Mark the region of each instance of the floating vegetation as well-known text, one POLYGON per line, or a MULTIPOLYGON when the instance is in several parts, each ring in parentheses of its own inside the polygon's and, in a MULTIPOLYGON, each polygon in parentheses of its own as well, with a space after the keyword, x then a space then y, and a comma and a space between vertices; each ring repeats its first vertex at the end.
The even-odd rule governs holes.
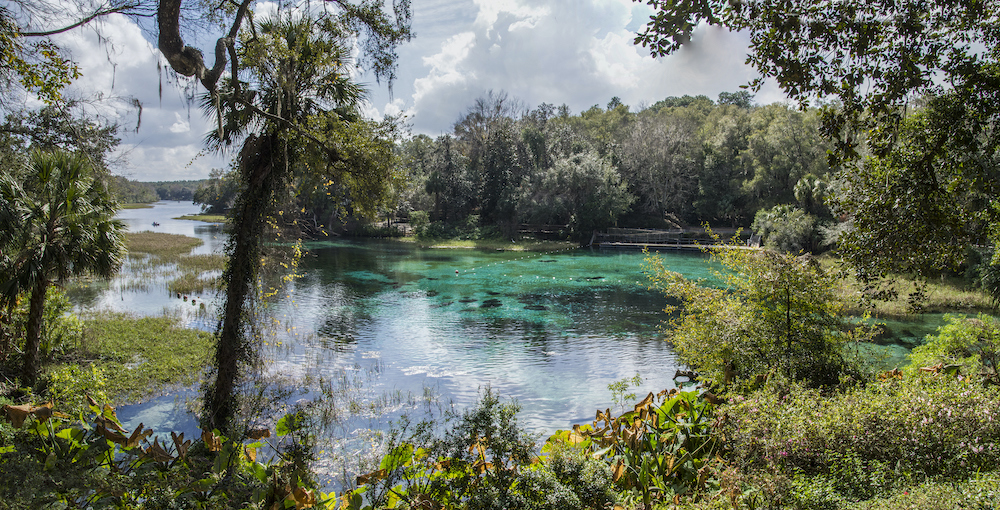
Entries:
POLYGON ((177 262, 178 269, 181 269, 204 272, 209 271, 221 271, 225 268, 226 257, 220 254, 198 254, 194 255, 189 255, 181 257, 177 262))
POLYGON ((217 276, 204 277, 201 272, 183 272, 179 275, 167 283, 167 288, 171 293, 190 294, 200 294, 209 291, 213 292, 218 289, 221 279, 217 276))
POLYGON ((128 233, 126 241, 129 253, 141 253, 151 255, 159 258, 164 262, 176 262, 179 257, 188 253, 193 249, 203 244, 202 240, 182 235, 144 231, 135 233, 128 233))
POLYGON ((474 303, 478 301, 474 298, 464 297, 460 299, 459 298, 458 302, 463 303, 474 303))
POLYGON ((545 311, 549 310, 549 307, 544 305, 528 305, 523 308, 527 310, 538 311, 545 311))

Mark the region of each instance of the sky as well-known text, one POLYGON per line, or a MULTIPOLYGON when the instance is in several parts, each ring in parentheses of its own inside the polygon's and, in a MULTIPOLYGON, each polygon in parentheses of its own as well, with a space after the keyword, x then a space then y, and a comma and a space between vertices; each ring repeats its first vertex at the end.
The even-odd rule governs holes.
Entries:
MULTIPOLYGON (((367 75, 357 78, 370 89, 367 113, 373 117, 403 114, 413 134, 437 136, 451 132, 454 124, 478 97, 501 90, 531 109, 542 103, 567 104, 574 114, 596 105, 603 107, 615 96, 635 110, 670 96, 703 94, 715 100, 720 92, 734 92, 757 76, 745 62, 748 36, 713 27, 698 27, 690 43, 670 57, 653 59, 645 49, 631 43, 652 12, 645 4, 626 0, 412 0, 414 40, 399 48, 397 76, 390 89, 367 75)), ((98 26, 102 40, 93 29, 79 29, 59 36, 57 40, 79 64, 82 74, 69 93, 83 97, 137 98, 142 105, 141 117, 134 108, 94 106, 116 116, 125 129, 122 146, 128 161, 114 172, 142 182, 206 178, 212 168, 227 168, 233 154, 204 154, 202 139, 212 125, 191 99, 192 83, 169 72, 150 35, 124 16, 110 16, 98 26)), ((756 95, 756 102, 765 104, 785 99, 773 84, 768 83, 756 95)), ((213 41, 198 42, 207 51, 213 41)))

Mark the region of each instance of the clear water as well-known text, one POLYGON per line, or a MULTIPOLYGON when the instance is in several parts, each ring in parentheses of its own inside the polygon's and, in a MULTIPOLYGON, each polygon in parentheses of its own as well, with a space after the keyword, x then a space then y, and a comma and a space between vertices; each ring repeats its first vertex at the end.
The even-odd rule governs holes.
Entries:
MULTIPOLYGON (((550 253, 531 253, 425 249, 399 242, 333 240, 308 243, 299 278, 267 310, 279 321, 265 348, 268 372, 300 390, 292 399, 320 395, 319 380, 332 381, 365 373, 366 395, 425 395, 428 387, 438 400, 463 407, 473 402, 486 384, 520 403, 522 423, 535 432, 548 433, 593 419, 595 409, 614 406, 608 384, 639 373, 644 381, 636 394, 672 387, 678 360, 658 332, 666 299, 645 287, 641 253, 580 248, 550 253)), ((204 312, 166 292, 170 267, 162 275, 147 276, 145 289, 130 287, 128 270, 110 283, 90 283, 75 289, 72 296, 79 308, 123 310, 139 314, 179 314, 190 326, 213 330, 215 296, 197 296, 210 304, 204 312)), ((226 237, 220 226, 171 218, 199 211, 197 205, 163 201, 151 209, 123 210, 120 215, 132 231, 152 230, 196 237, 206 242, 195 253, 221 252, 226 237)), ((184 400, 196 394, 196 389, 183 389, 178 393, 155 398, 145 403, 120 408, 119 414, 129 427, 141 422, 156 429, 196 432, 195 419, 185 411, 184 400)), ((700 254, 664 253, 667 267, 693 278, 703 278, 712 283, 709 262, 700 254)), ((942 322, 939 315, 889 326, 905 342, 916 342, 942 322)), ((902 357, 908 346, 891 344, 881 349, 892 357, 902 357)))

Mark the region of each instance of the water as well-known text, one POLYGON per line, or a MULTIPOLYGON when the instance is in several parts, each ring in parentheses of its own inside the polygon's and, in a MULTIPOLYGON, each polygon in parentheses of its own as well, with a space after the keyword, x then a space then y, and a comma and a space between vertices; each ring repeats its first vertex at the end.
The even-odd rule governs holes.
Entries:
MULTIPOLYGON (((462 408, 472 403, 486 385, 521 404, 520 421, 530 430, 544 434, 592 420, 595 410, 614 406, 608 384, 640 373, 644 383, 633 391, 638 395, 671 387, 678 361, 659 331, 666 299, 645 287, 641 253, 577 248, 551 253, 494 252, 457 249, 424 249, 401 242, 333 240, 307 243, 299 277, 266 310, 278 321, 263 348, 267 373, 296 390, 287 401, 320 396, 334 384, 354 387, 354 398, 369 402, 390 394, 381 409, 393 413, 405 412, 424 396, 462 408)), ((172 269, 147 277, 145 289, 130 287, 128 271, 108 284, 90 283, 72 293, 79 308, 123 310, 139 314, 178 314, 192 327, 212 330, 216 322, 214 296, 199 296, 211 304, 202 312, 165 291, 172 269)), ((193 236, 206 242, 195 253, 220 253, 226 238, 219 225, 171 218, 199 211, 196 205, 163 201, 151 209, 123 210, 120 215, 132 231, 149 230, 193 236)), ((186 411, 185 400, 196 396, 196 389, 182 389, 179 393, 155 398, 142 404, 122 407, 119 414, 128 428, 141 422, 156 429, 196 432, 195 418, 186 411)), ((924 317, 919 320, 889 325, 897 339, 880 348, 892 359, 900 359, 911 346, 940 323, 941 317, 924 317)), ((701 254, 663 253, 667 266, 691 278, 703 278, 712 283, 709 262, 701 254)), ((335 434, 351 434, 368 427, 385 427, 386 421, 350 419, 335 434)))

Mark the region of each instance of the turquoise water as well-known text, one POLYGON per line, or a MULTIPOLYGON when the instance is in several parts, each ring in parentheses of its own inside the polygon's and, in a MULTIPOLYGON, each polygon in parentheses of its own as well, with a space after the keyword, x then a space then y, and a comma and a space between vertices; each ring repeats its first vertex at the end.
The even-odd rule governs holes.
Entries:
MULTIPOLYGON (((309 243, 309 254, 302 264, 304 276, 293 283, 285 297, 274 306, 274 314, 298 340, 279 362, 283 373, 306 369, 308 361, 322 355, 322 366, 363 365, 377 359, 381 365, 381 386, 420 393, 422 386, 434 386, 444 398, 462 405, 470 403, 485 384, 520 402, 526 422, 535 429, 551 431, 592 418, 595 408, 612 405, 608 384, 638 373, 646 380, 638 393, 672 387, 671 379, 678 365, 674 354, 662 340, 658 329, 666 300, 645 288, 641 253, 576 249, 544 254, 422 249, 394 242, 339 242, 309 243)), ((697 255, 669 255, 672 267, 691 275, 708 276, 705 259, 697 255)), ((319 367, 313 375, 323 376, 319 367)))
MULTIPOLYGON (((445 407, 465 408, 488 386, 522 405, 520 421, 532 431, 545 434, 593 419, 595 409, 615 407, 608 384, 640 374, 644 383, 633 391, 638 395, 671 387, 678 361, 660 332, 666 298, 646 288, 642 253, 578 248, 544 254, 453 249, 424 249, 401 242, 332 240, 307 243, 298 278, 266 306, 266 313, 276 320, 263 337, 264 375, 287 392, 271 416, 297 402, 324 400, 316 412, 330 419, 326 451, 342 453, 320 455, 331 473, 349 472, 354 453, 365 449, 367 429, 384 429, 400 414, 445 407)), ((138 278, 129 267, 111 283, 91 283, 73 289, 72 298, 80 310, 113 309, 144 315, 178 315, 190 326, 212 331, 216 323, 217 296, 197 295, 209 305, 203 310, 170 295, 165 289, 174 269, 168 266, 138 278)), ((125 210, 120 215, 132 231, 150 230, 194 236, 206 242, 195 253, 220 253, 226 238, 220 226, 171 218, 199 211, 196 205, 163 201, 151 209, 125 210)), ((197 433, 196 422, 184 403, 197 395, 197 388, 180 388, 174 393, 118 409, 127 428, 142 422, 156 429, 197 433)), ((892 334, 872 350, 892 366, 942 322, 941 316, 925 315, 910 321, 887 324, 892 334)), ((664 253, 666 267, 712 285, 709 260, 700 254, 664 253)))

